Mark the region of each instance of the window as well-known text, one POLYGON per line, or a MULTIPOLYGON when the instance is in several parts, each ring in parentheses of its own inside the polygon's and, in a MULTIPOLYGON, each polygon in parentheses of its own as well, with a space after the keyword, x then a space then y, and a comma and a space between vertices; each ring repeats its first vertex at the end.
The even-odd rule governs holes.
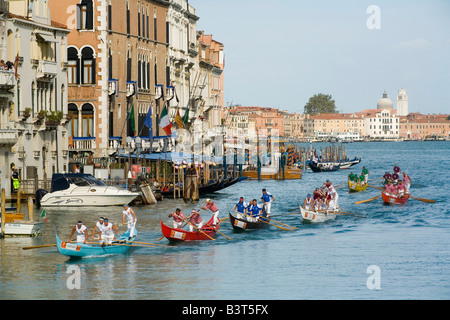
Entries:
POLYGON ((71 137, 78 137, 78 106, 72 103, 68 105, 68 113, 71 117, 71 119, 68 126, 68 136, 71 137))
POLYGON ((79 84, 78 73, 79 63, 78 54, 78 50, 72 47, 68 49, 68 84, 79 84))
POLYGON ((95 63, 94 52, 91 47, 86 47, 82 49, 81 56, 81 61, 82 69, 81 67, 82 79, 82 83, 85 84, 95 84, 95 74, 96 76, 95 67, 95 63))
POLYGON ((85 104, 82 106, 81 117, 81 129, 82 137, 94 137, 94 109, 92 105, 90 104, 85 104))
POLYGON ((94 19, 93 0, 82 0, 80 4, 77 5, 77 29, 80 30, 93 30, 94 28, 94 19))
POLYGON ((131 32, 130 14, 129 4, 127 0, 126 5, 126 10, 127 26, 127 34, 130 34, 131 32))

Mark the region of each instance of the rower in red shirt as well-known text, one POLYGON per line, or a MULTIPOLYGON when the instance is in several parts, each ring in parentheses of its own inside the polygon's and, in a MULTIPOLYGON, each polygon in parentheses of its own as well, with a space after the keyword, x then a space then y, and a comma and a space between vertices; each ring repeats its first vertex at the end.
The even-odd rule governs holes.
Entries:
POLYGON ((206 206, 201 208, 201 209, 206 210, 208 209, 212 211, 213 215, 213 227, 215 228, 216 225, 220 223, 219 218, 218 220, 219 211, 217 207, 213 201, 210 200, 212 199, 206 199, 206 206))

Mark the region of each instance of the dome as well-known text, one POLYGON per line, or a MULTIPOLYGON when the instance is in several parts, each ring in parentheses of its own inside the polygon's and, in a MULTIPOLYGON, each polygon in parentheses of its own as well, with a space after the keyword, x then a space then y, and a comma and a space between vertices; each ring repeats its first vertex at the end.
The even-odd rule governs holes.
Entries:
POLYGON ((385 91, 382 98, 378 100, 377 105, 377 109, 392 109, 393 107, 393 102, 387 97, 387 93, 385 91))

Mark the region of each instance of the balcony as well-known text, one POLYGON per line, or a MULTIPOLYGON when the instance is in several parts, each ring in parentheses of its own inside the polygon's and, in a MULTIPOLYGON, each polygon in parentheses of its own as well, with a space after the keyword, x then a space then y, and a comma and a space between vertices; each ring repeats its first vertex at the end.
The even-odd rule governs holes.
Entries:
POLYGON ((17 135, 17 131, 14 129, 0 129, 0 145, 12 145, 16 144, 18 137, 17 135))
POLYGON ((48 79, 56 77, 57 73, 57 63, 53 61, 40 60, 38 64, 37 73, 37 78, 44 78, 48 79))
POLYGON ((96 138, 94 137, 74 137, 70 139, 69 140, 69 150, 72 151, 93 151, 96 147, 96 138))
POLYGON ((0 89, 3 90, 9 90, 15 87, 15 80, 14 71, 10 70, 0 70, 0 89))

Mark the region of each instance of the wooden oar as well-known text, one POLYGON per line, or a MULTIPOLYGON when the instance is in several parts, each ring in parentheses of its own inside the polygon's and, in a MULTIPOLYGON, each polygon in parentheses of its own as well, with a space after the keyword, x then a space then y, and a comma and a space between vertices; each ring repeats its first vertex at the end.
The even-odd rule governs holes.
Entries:
POLYGON ((384 190, 380 187, 372 186, 373 185, 368 185, 369 187, 379 190, 384 190))
POLYGON ((380 195, 377 196, 366 200, 364 200, 355 202, 355 204, 359 204, 369 202, 379 198, 380 197, 382 196, 380 195))
POLYGON ((437 201, 430 199, 426 199, 422 198, 414 197, 410 195, 410 198, 420 201, 428 203, 434 203, 437 201))
POLYGON ((230 240, 233 240, 218 230, 212 227, 211 225, 207 224, 205 225, 208 226, 215 230, 215 231, 219 233, 225 237, 230 240))
POLYGON ((286 224, 284 224, 280 222, 273 220, 270 216, 270 221, 276 223, 277 223, 281 225, 294 229, 299 229, 296 227, 290 226, 286 224))
POLYGON ((194 228, 200 232, 205 235, 212 240, 216 240, 215 239, 211 237, 200 229, 193 224, 188 221, 187 220, 188 224, 189 224, 194 227, 194 228))
POLYGON ((274 226, 283 230, 289 231, 293 231, 292 230, 278 226, 279 225, 272 224, 264 220, 260 219, 258 221, 266 223, 270 225, 274 226))
POLYGON ((141 242, 135 241, 127 241, 127 243, 134 243, 147 245, 154 246, 162 246, 169 247, 171 246, 158 244, 152 243, 141 242))
POLYGON ((57 245, 55 244, 50 244, 48 245, 43 245, 35 246, 23 247, 23 250, 27 250, 40 248, 49 247, 53 247, 57 245))

